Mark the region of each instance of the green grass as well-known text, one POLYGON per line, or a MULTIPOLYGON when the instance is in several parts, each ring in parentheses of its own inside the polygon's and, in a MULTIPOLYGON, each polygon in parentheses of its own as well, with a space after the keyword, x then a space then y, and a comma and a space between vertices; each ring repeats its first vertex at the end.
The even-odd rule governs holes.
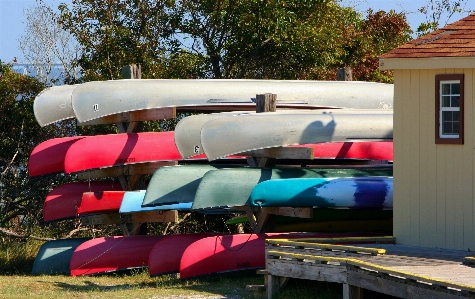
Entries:
MULTIPOLYGON (((63 275, 30 275, 34 260, 39 248, 43 242, 33 241, 9 243, 0 244, 0 298, 36 298, 40 299, 67 298, 72 299, 79 298, 118 299, 116 298, 151 299, 165 298, 169 296, 182 296, 181 298, 194 295, 211 296, 215 298, 240 298, 249 299, 254 298, 253 292, 245 290, 247 285, 264 284, 264 277, 253 271, 243 271, 205 276, 200 278, 181 280, 174 275, 168 275, 156 277, 150 277, 147 270, 136 270, 124 273, 95 276, 72 277, 63 275)), ((280 296, 275 299, 291 299, 300 298, 325 299, 342 298, 342 288, 340 284, 290 279, 286 286, 282 288, 280 296)))
MULTIPOLYGON (((255 298, 253 293, 246 290, 246 285, 253 284, 263 284, 263 277, 252 271, 237 272, 215 275, 194 279, 180 280, 174 275, 169 275, 158 277, 149 277, 147 270, 124 274, 80 277, 72 277, 60 275, 56 276, 42 275, 38 276, 26 275, 12 275, 0 276, 0 298, 37 298, 41 299, 58 298, 95 298, 106 299, 128 298, 147 299, 152 298, 156 299, 171 296, 190 296, 194 295, 209 296, 220 298, 237 298, 236 296, 247 299, 255 298)), ((279 299, 311 298, 320 299, 342 298, 341 285, 318 282, 295 280, 290 280, 287 286, 282 289, 279 299)))
POLYGON ((262 278, 255 275, 242 275, 238 276, 234 273, 226 275, 212 276, 200 279, 181 280, 172 275, 150 278, 147 271, 133 273, 113 275, 79 277, 57 276, 49 276, 43 275, 39 276, 23 275, 0 276, 0 298, 105 298, 159 298, 174 295, 204 295, 208 296, 223 295, 238 295, 244 298, 251 298, 249 292, 245 290, 246 284, 258 283, 262 278))

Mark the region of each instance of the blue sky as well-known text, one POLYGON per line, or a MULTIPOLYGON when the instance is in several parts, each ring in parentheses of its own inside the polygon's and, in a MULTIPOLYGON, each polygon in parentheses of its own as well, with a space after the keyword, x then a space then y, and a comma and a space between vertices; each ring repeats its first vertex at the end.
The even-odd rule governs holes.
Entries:
MULTIPOLYGON (((14 57, 18 57, 19 62, 22 62, 22 56, 21 52, 18 48, 18 39, 20 35, 24 34, 24 19, 23 10, 36 4, 36 0, 0 0, 0 59, 4 62, 8 62, 12 61, 14 57)), ((417 9, 425 5, 430 0, 342 0, 343 4, 352 6, 361 11, 365 11, 371 7, 374 11, 381 10, 390 11, 392 8, 398 12, 406 11, 408 21, 414 30, 418 25, 425 20, 422 14, 417 12, 417 9)), ((63 2, 68 3, 68 0, 44 0, 44 3, 57 5, 63 2)), ((475 1, 469 0, 472 4, 467 5, 466 9, 475 10, 475 1)), ((467 14, 454 16, 450 21, 456 21, 467 14)))

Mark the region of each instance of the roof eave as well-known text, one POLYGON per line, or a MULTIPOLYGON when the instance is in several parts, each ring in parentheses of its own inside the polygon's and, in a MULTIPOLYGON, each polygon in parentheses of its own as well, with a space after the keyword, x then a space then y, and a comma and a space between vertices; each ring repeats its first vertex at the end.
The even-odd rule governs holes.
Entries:
POLYGON ((414 69, 430 69, 453 68, 475 68, 475 57, 440 57, 418 58, 388 58, 380 57, 379 62, 379 69, 382 70, 414 69))

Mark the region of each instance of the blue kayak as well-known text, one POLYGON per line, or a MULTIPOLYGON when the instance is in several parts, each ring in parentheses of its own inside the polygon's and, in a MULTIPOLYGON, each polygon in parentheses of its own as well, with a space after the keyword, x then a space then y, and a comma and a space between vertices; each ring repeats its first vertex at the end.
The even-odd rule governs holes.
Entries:
POLYGON ((393 205, 393 177, 347 177, 345 178, 314 178, 278 179, 265 181, 260 183, 254 187, 251 193, 249 202, 251 206, 268 207, 322 207, 345 208, 373 208, 392 209, 393 205))
POLYGON ((193 203, 181 203, 166 205, 151 207, 141 207, 147 190, 140 190, 138 191, 129 191, 124 194, 120 208, 118 213, 130 213, 151 211, 168 210, 190 210, 193 203))

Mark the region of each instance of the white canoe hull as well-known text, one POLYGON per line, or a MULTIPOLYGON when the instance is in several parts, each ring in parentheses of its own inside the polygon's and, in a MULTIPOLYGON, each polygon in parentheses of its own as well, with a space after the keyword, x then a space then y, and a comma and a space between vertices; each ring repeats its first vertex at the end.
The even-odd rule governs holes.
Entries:
POLYGON ((56 86, 45 89, 36 97, 33 106, 34 113, 37 121, 42 127, 53 123, 59 121, 76 117, 72 108, 71 99, 73 91, 79 85, 64 85, 62 86, 56 86))
POLYGON ((175 142, 182 156, 187 157, 191 154, 197 154, 204 152, 209 160, 214 160, 229 155, 257 149, 276 147, 297 144, 304 144, 330 142, 363 141, 390 141, 393 137, 393 115, 392 110, 365 110, 340 109, 336 110, 292 111, 282 111, 265 113, 231 114, 222 115, 221 117, 210 115, 205 123, 206 117, 188 117, 182 120, 177 127, 175 134, 175 142))
POLYGON ((305 104, 317 106, 363 109, 383 109, 392 108, 393 98, 393 85, 369 82, 320 81, 234 80, 204 79, 200 80, 143 79, 145 80, 124 80, 89 82, 82 84, 72 92, 72 106, 77 119, 80 123, 110 115, 130 111, 163 107, 172 107, 210 104, 214 105, 218 102, 233 103, 247 103, 258 94, 271 93, 277 94, 277 101, 292 104, 305 104))

